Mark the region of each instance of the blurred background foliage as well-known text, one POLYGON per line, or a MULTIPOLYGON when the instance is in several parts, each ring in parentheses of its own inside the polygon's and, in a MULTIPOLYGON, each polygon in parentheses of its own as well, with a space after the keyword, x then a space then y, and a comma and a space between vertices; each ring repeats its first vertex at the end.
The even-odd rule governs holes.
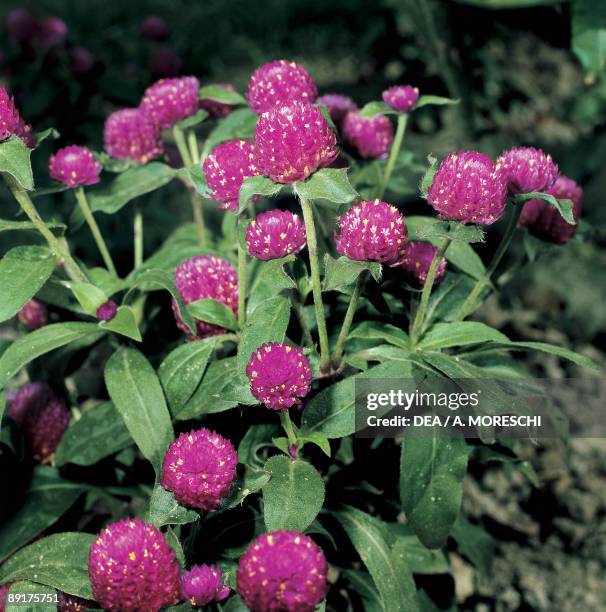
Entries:
MULTIPOLYGON (((202 83, 231 82, 242 92, 254 67, 282 56, 303 63, 317 81, 321 92, 340 92, 351 96, 361 105, 379 97, 385 87, 395 83, 415 83, 422 92, 461 98, 460 106, 423 109, 415 113, 405 143, 422 163, 429 152, 440 155, 457 148, 477 148, 495 156, 508 145, 531 145, 544 148, 558 160, 562 171, 582 184, 586 194, 582 228, 567 249, 551 248, 540 253, 532 265, 505 278, 511 291, 504 291, 500 304, 488 304, 483 317, 509 317, 512 327, 523 325, 540 330, 554 329, 579 343, 592 343, 602 351, 606 345, 606 263, 603 194, 606 188, 606 81, 602 74, 606 58, 606 2, 602 0, 374 0, 269 0, 253 2, 243 0, 192 2, 184 0, 38 0, 34 2, 0 2, 3 26, 0 42, 0 80, 15 95, 25 117, 39 131, 53 126, 61 133, 58 142, 47 141, 35 156, 40 186, 47 184, 45 163, 54 146, 80 142, 101 150, 103 119, 115 108, 137 104, 145 87, 159 77, 194 73, 202 83), (38 21, 55 15, 67 25, 64 33, 56 23, 48 25, 50 36, 33 44, 21 44, 7 32, 6 19, 16 7, 26 8, 38 21), (150 14, 161 18, 154 28, 143 25, 150 14)), ((186 194, 177 186, 169 186, 146 200, 146 248, 154 249, 172 228, 187 220, 186 194)), ((129 253, 132 210, 102 220, 118 260, 129 253)), ((47 216, 69 218, 73 203, 69 193, 40 199, 47 216)), ((399 204, 406 213, 422 206, 413 178, 409 190, 403 189, 399 204)), ((73 231, 80 256, 89 248, 86 232, 73 231)), ((21 237, 0 235, 1 248, 21 237)), ((480 254, 488 258, 493 240, 489 239, 480 254)), ((17 213, 9 203, 3 217, 17 213)))

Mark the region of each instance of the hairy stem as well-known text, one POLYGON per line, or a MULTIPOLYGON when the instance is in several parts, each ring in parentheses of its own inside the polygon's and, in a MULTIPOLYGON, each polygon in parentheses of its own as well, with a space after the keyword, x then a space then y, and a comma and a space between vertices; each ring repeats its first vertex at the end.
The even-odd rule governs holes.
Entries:
POLYGON ((344 319, 337 341, 334 352, 332 361, 334 370, 339 368, 343 351, 353 320, 357 306, 358 301, 362 291, 366 278, 366 272, 364 272, 358 276, 344 319))
POLYGON ((306 231, 311 274, 312 287, 316 320, 318 329, 320 349, 320 369, 324 372, 328 372, 330 368, 330 361, 328 337, 323 305, 318 254, 317 238, 316 234, 312 204, 302 197, 300 199, 306 231))
POLYGON ((247 254, 245 246, 242 243, 244 233, 248 220, 244 212, 238 219, 237 238, 238 272, 238 321, 240 330, 243 331, 246 323, 246 301, 247 279, 247 254))
POLYGON ((193 215, 197 233, 199 247, 205 247, 207 243, 207 237, 202 205, 202 198, 194 189, 191 194, 191 199, 193 215))
POLYGON ((87 223, 104 262, 107 268, 113 275, 117 276, 117 272, 109 251, 86 198, 85 192, 82 187, 78 187, 75 192, 76 198, 81 211, 87 223))
POLYGON ((188 133, 187 139, 189 147, 189 151, 191 156, 192 164, 198 164, 200 161, 200 157, 198 143, 196 135, 194 130, 190 130, 188 133))
POLYGON ((174 139, 179 152, 185 167, 189 169, 193 164, 193 162, 187 145, 185 139, 183 132, 179 127, 175 125, 172 130, 174 139))
POLYGON ((397 158, 400 151, 408 119, 408 113, 403 113, 398 116, 396 131, 388 159, 382 179, 378 197, 382 199, 394 169, 397 158))
POLYGON ((413 347, 417 343, 424 324, 425 314, 439 265, 451 241, 449 237, 443 238, 443 240, 432 261, 422 290, 420 303, 415 315, 411 329, 411 340, 413 347))
POLYGON ((290 445, 297 446, 297 437, 294 431, 292 421, 291 421, 288 408, 287 408, 280 411, 280 419, 282 427, 287 436, 290 445))
POLYGON ((133 229, 134 231, 134 268, 137 269, 142 265, 144 253, 143 248, 143 217, 140 205, 135 202, 135 212, 133 229))
POLYGON ((514 205, 509 218, 505 233, 484 275, 478 280, 460 308, 457 315, 456 320, 461 321, 472 312, 476 304, 478 298, 487 284, 489 284, 493 275, 512 241, 523 206, 521 205, 514 205))

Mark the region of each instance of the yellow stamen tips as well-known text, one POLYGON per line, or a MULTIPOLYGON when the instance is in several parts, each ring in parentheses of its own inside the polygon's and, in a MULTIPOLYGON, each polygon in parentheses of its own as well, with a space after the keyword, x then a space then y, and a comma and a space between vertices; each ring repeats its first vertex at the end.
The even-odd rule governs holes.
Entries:
POLYGON ((267 353, 271 352, 272 348, 271 346, 267 346, 264 349, 267 353))
POLYGON ((282 591, 286 590, 286 585, 283 581, 282 583, 280 583, 279 589, 282 591))
POLYGON ((273 546, 274 542, 274 537, 271 535, 270 534, 267 538, 267 543, 271 546, 273 546))
POLYGON ((256 378, 258 375, 257 371, 252 371, 251 373, 251 377, 254 378, 256 378))
POLYGON ((300 536, 297 536, 294 541, 296 545, 300 544, 301 540, 300 536))
POLYGON ((188 435, 187 439, 190 444, 193 444, 194 440, 192 435, 188 435))
POLYGON ((286 345, 285 350, 287 353, 291 352, 292 348, 291 346, 287 346, 286 345))
POLYGON ((129 558, 131 561, 135 561, 136 559, 136 555, 134 551, 131 551, 129 554, 129 558))

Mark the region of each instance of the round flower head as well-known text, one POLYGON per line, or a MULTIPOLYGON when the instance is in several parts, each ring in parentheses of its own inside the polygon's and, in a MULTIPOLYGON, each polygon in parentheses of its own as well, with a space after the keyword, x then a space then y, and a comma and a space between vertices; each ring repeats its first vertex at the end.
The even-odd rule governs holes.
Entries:
POLYGON ((312 374, 308 359, 299 348, 284 344, 272 343, 265 343, 252 353, 246 372, 253 396, 267 407, 273 410, 281 410, 300 403, 300 399, 308 394, 311 386, 312 374))
POLYGON ((70 418, 70 413, 63 399, 59 398, 46 383, 32 383, 19 389, 11 401, 8 413, 11 418, 22 430, 27 443, 35 459, 41 462, 47 461, 54 452, 69 424, 70 418))
POLYGON ((509 190, 515 194, 542 191, 551 186, 559 175, 558 166, 553 162, 552 157, 539 149, 531 147, 517 147, 506 151, 497 161, 497 167, 501 169, 507 181, 509 190))
POLYGON ((260 173, 279 183, 291 183, 305 179, 318 169, 330 165, 338 155, 335 135, 318 108, 301 102, 295 102, 288 106, 275 108, 263 114, 258 121, 255 131, 256 160, 260 173))
POLYGON ((179 566, 174 553, 162 534, 155 526, 145 523, 139 519, 123 519, 109 525, 101 531, 93 542, 89 553, 88 572, 94 598, 107 612, 155 612, 166 606, 176 603, 179 597, 179 566))
POLYGON ((293 531, 275 531, 262 534, 251 543, 239 562, 237 573, 237 591, 252 612, 313 612, 317 604, 324 599, 328 591, 327 576, 328 565, 323 552, 309 536, 293 531))
POLYGON ((350 112, 345 116, 342 129, 345 142, 350 146, 357 151, 358 155, 363 158, 377 158, 381 159, 386 157, 393 141, 393 129, 390 119, 384 115, 377 115, 371 118, 362 117, 358 112, 350 112))
POLYGON ((213 149, 203 163, 203 168, 207 183, 211 191, 213 199, 221 203, 221 208, 227 209, 233 212, 237 212, 240 187, 245 178, 258 174, 257 168, 255 164, 254 148, 253 144, 245 140, 232 140, 220 144, 213 149))
POLYGON ((58 604, 57 608, 58 612, 86 612, 86 610, 97 608, 96 603, 79 597, 62 592, 59 592, 58 599, 58 604))
POLYGON ((194 77, 180 77, 182 78, 161 79, 146 89, 140 107, 146 116, 155 124, 162 128, 170 128, 178 122, 194 114, 199 108, 198 92, 200 87, 198 79, 194 77))
POLYGON ((97 309, 96 314, 97 319, 104 322, 111 321, 115 316, 117 312, 118 308, 116 303, 112 299, 105 302, 97 309))
POLYGON ((18 137, 30 148, 35 147, 35 137, 30 125, 24 122, 19 113, 12 98, 8 93, 4 87, 0 86, 0 141, 3 141, 14 135, 18 137))
POLYGON ((408 84, 403 86, 394 86, 384 91, 382 95, 384 102, 393 109, 399 112, 408 113, 416 104, 419 97, 419 89, 408 84))
POLYGON ((202 427, 202 429, 181 434, 168 448, 163 461, 161 485, 174 494, 177 501, 184 505, 206 511, 213 511, 228 494, 237 475, 236 468, 238 462, 237 453, 229 440, 218 434, 202 427))
POLYGON ((50 16, 41 20, 38 25, 37 34, 40 44, 43 48, 47 49, 61 45, 64 43, 67 36, 68 30, 66 23, 58 17, 54 16, 50 16))
POLYGON ((338 94, 325 94, 325 95, 318 97, 315 103, 326 107, 335 126, 340 128, 347 113, 357 111, 358 107, 352 99, 346 96, 338 94))
POLYGON ((46 305, 42 302, 34 298, 32 298, 23 306, 18 315, 19 321, 32 329, 37 329, 47 324, 48 320, 48 311, 46 305))
POLYGON ((58 150, 49 160, 49 175, 55 180, 70 188, 75 188, 82 185, 92 185, 98 183, 102 167, 93 154, 88 148, 79 146, 69 146, 58 150))
MULTIPOLYGON (((557 244, 564 244, 574 237, 577 229, 577 225, 568 224, 556 209, 547 202, 540 199, 534 199, 526 202, 521 213, 519 224, 528 228, 530 232, 543 240, 557 244)), ((583 190, 571 179, 563 175, 545 192, 559 199, 570 199, 573 203, 572 211, 574 220, 578 221, 582 210, 583 190)))
POLYGON ((188 601, 194 606, 198 607, 202 607, 212 602, 218 602, 223 600, 228 597, 230 590, 229 585, 222 585, 222 573, 220 567, 213 565, 195 565, 188 571, 183 571, 180 578, 181 586, 181 596, 183 600, 188 601))
POLYGON ((31 43, 35 35, 37 27, 36 19, 28 9, 23 7, 16 7, 8 12, 4 20, 4 25, 9 37, 14 44, 19 45, 26 45, 31 43))
POLYGON ((70 63, 70 67, 73 74, 77 76, 83 76, 88 74, 92 71, 96 64, 97 60, 94 54, 86 48, 81 46, 76 46, 69 49, 70 63))
MULTIPOLYGON (((237 316, 238 294, 238 279, 236 271, 228 261, 214 256, 197 256, 182 262, 177 267, 174 275, 175 285, 185 305, 201 299, 214 299, 228 306, 237 316)), ((224 333, 224 329, 218 326, 197 320, 197 336, 203 338, 224 333)), ((180 318, 177 306, 173 301, 173 307, 178 327, 186 333, 191 333, 180 318)))
MULTIPOLYGON (((400 265, 406 277, 416 285, 424 286, 430 266, 438 249, 431 244, 426 242, 417 241, 407 242, 404 251, 404 256, 400 265)), ((444 277, 446 270, 446 259, 443 257, 438 266, 433 285, 437 285, 444 277)))
POLYGON ((252 256, 262 260, 268 260, 280 258, 300 251, 306 246, 306 239, 305 228, 299 216, 288 211, 273 210, 262 213, 249 223, 246 232, 246 240, 249 252, 252 256))
POLYGON ((289 105, 294 101, 299 101, 311 104, 317 96, 317 88, 313 79, 303 67, 295 63, 284 60, 278 60, 265 64, 254 71, 249 82, 247 96, 252 110, 258 114, 263 113, 274 107, 289 105))
POLYGON ((169 37, 170 30, 168 23, 162 17, 155 15, 148 15, 141 20, 140 31, 143 36, 150 40, 161 41, 169 37))
MULTIPOLYGON (((234 107, 233 105, 206 98, 202 98, 199 102, 200 108, 207 111, 211 117, 218 118, 222 118, 230 114, 234 107)), ((229 83, 219 83, 217 85, 230 91, 236 91, 233 85, 229 83)))
POLYGON ((428 191, 428 201, 439 214, 440 219, 459 221, 463 223, 492 224, 502 216, 505 209, 507 198, 507 189, 505 177, 487 155, 474 151, 452 153, 442 160, 428 191))
POLYGON ((371 201, 363 201, 357 204, 339 218, 338 223, 340 234, 335 233, 336 248, 338 253, 354 260, 364 261, 369 260, 393 266, 401 262, 407 238, 407 230, 404 216, 393 205, 377 200, 371 201))
POLYGON ((139 108, 128 108, 113 113, 107 118, 104 128, 104 146, 107 153, 112 156, 119 159, 129 159, 141 164, 146 163, 164 153, 158 126, 151 122, 139 108))

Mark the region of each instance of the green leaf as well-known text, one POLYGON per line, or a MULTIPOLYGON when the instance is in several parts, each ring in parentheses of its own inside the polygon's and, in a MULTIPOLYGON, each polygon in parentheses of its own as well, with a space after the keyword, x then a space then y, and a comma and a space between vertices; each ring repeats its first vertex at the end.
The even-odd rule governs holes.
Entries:
POLYGON ((99 323, 99 327, 105 330, 114 332, 139 342, 141 342, 142 338, 138 327, 135 314, 132 308, 128 306, 119 306, 115 316, 109 321, 103 321, 99 323))
POLYGON ((18 580, 30 580, 85 599, 92 599, 92 593, 88 575, 88 558, 89 550, 95 536, 90 534, 65 532, 51 535, 30 545, 16 553, 0 567, 0 584, 4 584, 18 580))
POLYGON ((35 134, 36 140, 36 148, 38 148, 41 143, 48 139, 55 140, 60 137, 60 133, 55 128, 51 127, 35 134))
POLYGON ((206 182, 206 178, 202 168, 202 164, 195 164, 188 169, 189 176, 196 191, 200 195, 205 198, 209 198, 211 193, 211 192, 206 182))
POLYGON ((353 328, 347 339, 357 339, 374 341, 375 340, 381 340, 389 343, 404 349, 410 349, 410 339, 407 333, 394 325, 372 321, 365 321, 353 328))
POLYGON ((224 304, 214 299, 202 299, 188 304, 186 308, 195 319, 220 326, 233 331, 238 329, 238 322, 234 314, 233 310, 224 304))
POLYGON ((83 491, 81 485, 64 480, 59 477, 56 470, 47 466, 37 466, 35 470, 24 499, 17 510, 0 526, 0 563, 21 547, 29 542, 59 519, 73 504, 83 491))
POLYGON ((6 612, 57 612, 57 606, 56 602, 58 597, 55 589, 28 581, 19 581, 11 585, 9 591, 0 595, 0 604, 6 612), (12 596, 13 603, 10 602, 12 596))
MULTIPOLYGON (((29 221, 15 221, 3 219, 0 219, 0 232, 11 231, 37 231, 35 224, 29 221)), ((67 226, 63 223, 51 222, 46 222, 47 227, 52 230, 56 230, 55 234, 63 234, 67 226)))
POLYGON ((245 179, 242 184, 239 193, 239 203, 238 214, 242 213, 247 207, 252 198, 259 195, 268 196, 273 196, 280 192, 286 186, 283 184, 275 183, 268 178, 263 176, 250 176, 245 179))
POLYGON ((555 355, 572 362, 582 367, 594 369, 597 369, 597 364, 589 358, 568 349, 547 343, 537 342, 515 341, 511 341, 507 343, 500 343, 500 345, 513 351, 521 350, 519 351, 537 351, 555 355))
POLYGON ((301 460, 293 460, 283 455, 270 458, 266 463, 264 468, 271 476, 270 480, 263 488, 263 504, 265 525, 268 531, 284 529, 298 531, 302 531, 310 525, 321 510, 324 499, 325 487, 321 476, 311 464, 301 460))
POLYGON ((295 256, 292 254, 285 257, 268 261, 259 261, 257 265, 255 278, 252 283, 247 301, 247 312, 250 313, 254 311, 259 304, 268 299, 278 296, 282 291, 296 288, 296 284, 293 278, 286 271, 284 267, 295 260, 295 256))
POLYGON ((294 184, 294 191, 302 198, 311 202, 320 199, 327 200, 334 203, 341 204, 349 203, 357 197, 357 193, 351 185, 349 181, 347 169, 324 168, 319 170, 314 173, 305 181, 299 181, 294 184))
POLYGON ((88 193, 89 204, 93 212, 98 211, 108 214, 114 214, 129 202, 135 198, 155 190, 167 184, 177 175, 177 171, 160 162, 152 162, 147 164, 131 168, 116 176, 110 184, 103 189, 95 190, 88 193))
POLYGON ((145 357, 134 348, 121 348, 112 355, 105 366, 105 381, 110 396, 116 408, 121 415, 132 437, 144 456, 151 462, 157 473, 160 473, 162 459, 167 448, 174 438, 172 425, 160 383, 155 372, 145 357))
POLYGON ((111 402, 105 402, 84 412, 80 418, 69 427, 62 437, 56 451, 55 459, 56 465, 60 467, 68 463, 84 466, 89 466, 106 457, 125 448, 134 442, 117 410, 111 402))
MULTIPOLYGON (((396 539, 410 566, 413 574, 419 574, 430 575, 448 573, 450 572, 450 566, 447 558, 443 551, 439 550, 432 550, 425 547, 417 537, 413 533, 404 535, 397 535, 396 539)), ((402 527, 399 525, 395 525, 394 528, 402 527)))
POLYGON ((239 93, 219 85, 209 85, 200 88, 199 93, 199 99, 204 100, 211 100, 231 105, 246 105, 247 103, 246 99, 239 93))
POLYGON ((416 595, 416 589, 410 568, 406 559, 405 553, 396 541, 393 550, 388 543, 389 533, 385 526, 371 516, 354 508, 336 513, 336 517, 343 526, 362 561, 368 569, 379 592, 383 609, 387 612, 395 611, 404 612, 419 612, 416 595))
POLYGON ((71 290, 74 296, 84 311, 84 312, 96 318, 97 309, 109 299, 104 292, 93 284, 85 282, 69 281, 62 281, 61 284, 71 290))
POLYGON ((494 541, 487 531, 481 527, 472 524, 461 514, 458 518, 453 527, 451 535, 457 544, 458 551, 470 560, 479 571, 486 576, 490 575, 491 568, 494 551, 494 541))
POLYGON ((590 83, 606 68, 606 7, 601 0, 575 0, 572 4, 572 49, 582 65, 590 83))
POLYGON ((219 121, 215 129, 210 132, 205 144, 203 157, 207 155, 214 147, 223 142, 234 139, 251 139, 253 138, 256 125, 259 118, 253 111, 248 108, 240 108, 230 113, 226 118, 219 121))
POLYGON ((262 302, 248 318, 242 334, 238 349, 238 371, 243 374, 253 352, 257 350, 261 344, 268 342, 283 342, 290 317, 290 303, 287 298, 279 296, 262 302))
POLYGON ((557 199, 551 194, 540 192, 530 192, 532 193, 522 194, 515 196, 515 201, 520 205, 522 203, 532 199, 540 199, 545 201, 555 208, 566 222, 571 225, 576 225, 573 212, 573 202, 569 199, 557 199))
POLYGON ((399 114, 399 112, 391 107, 383 101, 373 101, 364 105, 364 106, 359 113, 362 117, 371 118, 381 114, 385 115, 394 114, 399 114))
POLYGON ((434 155, 430 154, 427 157, 428 165, 427 169, 420 183, 420 190, 422 197, 427 198, 428 191, 432 183, 439 166, 439 161, 434 155))
POLYGON ((20 187, 26 190, 33 190, 34 186, 34 182, 30 159, 31 151, 19 138, 12 136, 10 138, 0 143, 0 173, 6 173, 13 177, 20 187))
POLYGON ((323 451, 326 456, 331 457, 331 450, 330 443, 326 435, 319 431, 314 431, 312 432, 305 433, 299 436, 299 440, 304 444, 311 443, 319 447, 323 451))
POLYGON ((403 508, 409 523, 423 544, 429 548, 439 548, 445 543, 460 510, 462 495, 462 481, 466 471, 468 456, 468 447, 464 439, 447 437, 435 428, 431 437, 420 437, 406 436, 402 443, 400 471, 400 491, 403 508))
POLYGON ((172 412, 176 414, 182 409, 193 394, 200 383, 213 350, 213 343, 208 341, 200 340, 184 344, 176 348, 167 356, 159 367, 158 374, 172 412))
POLYGON ((95 341, 104 334, 95 323, 68 322, 48 325, 23 336, 9 346, 0 358, 0 389, 4 388, 7 382, 23 367, 38 357, 55 349, 85 338, 95 341), (98 336, 92 340, 91 336, 98 336))
POLYGON ((459 104, 460 100, 456 99, 452 99, 444 97, 432 95, 423 95, 419 97, 419 98, 413 110, 421 108, 425 106, 434 105, 434 106, 455 105, 459 104))
POLYGON ((186 130, 194 127, 198 125, 204 121, 209 115, 208 111, 201 109, 192 115, 180 121, 175 125, 182 130, 186 130))
POLYGON ((483 323, 468 321, 460 321, 462 322, 442 323, 438 323, 431 328, 423 337, 419 343, 417 348, 429 350, 448 348, 458 346, 464 346, 487 342, 509 342, 509 338, 497 330, 483 323))
POLYGON ((178 503, 173 494, 165 489, 160 485, 155 485, 150 501, 149 508, 145 520, 159 528, 168 525, 181 525, 191 523, 197 520, 199 517, 198 513, 193 510, 189 510, 178 503))
POLYGON ((359 275, 367 270, 377 282, 381 277, 381 264, 369 261, 355 261, 343 256, 335 259, 328 254, 324 257, 325 273, 323 291, 340 291, 356 282, 359 275))
POLYGON ((2 281, 2 290, 0 294, 0 322, 12 318, 38 291, 50 277, 55 267, 55 257, 49 249, 41 246, 19 246, 8 251, 0 261, 0 277, 2 281))

